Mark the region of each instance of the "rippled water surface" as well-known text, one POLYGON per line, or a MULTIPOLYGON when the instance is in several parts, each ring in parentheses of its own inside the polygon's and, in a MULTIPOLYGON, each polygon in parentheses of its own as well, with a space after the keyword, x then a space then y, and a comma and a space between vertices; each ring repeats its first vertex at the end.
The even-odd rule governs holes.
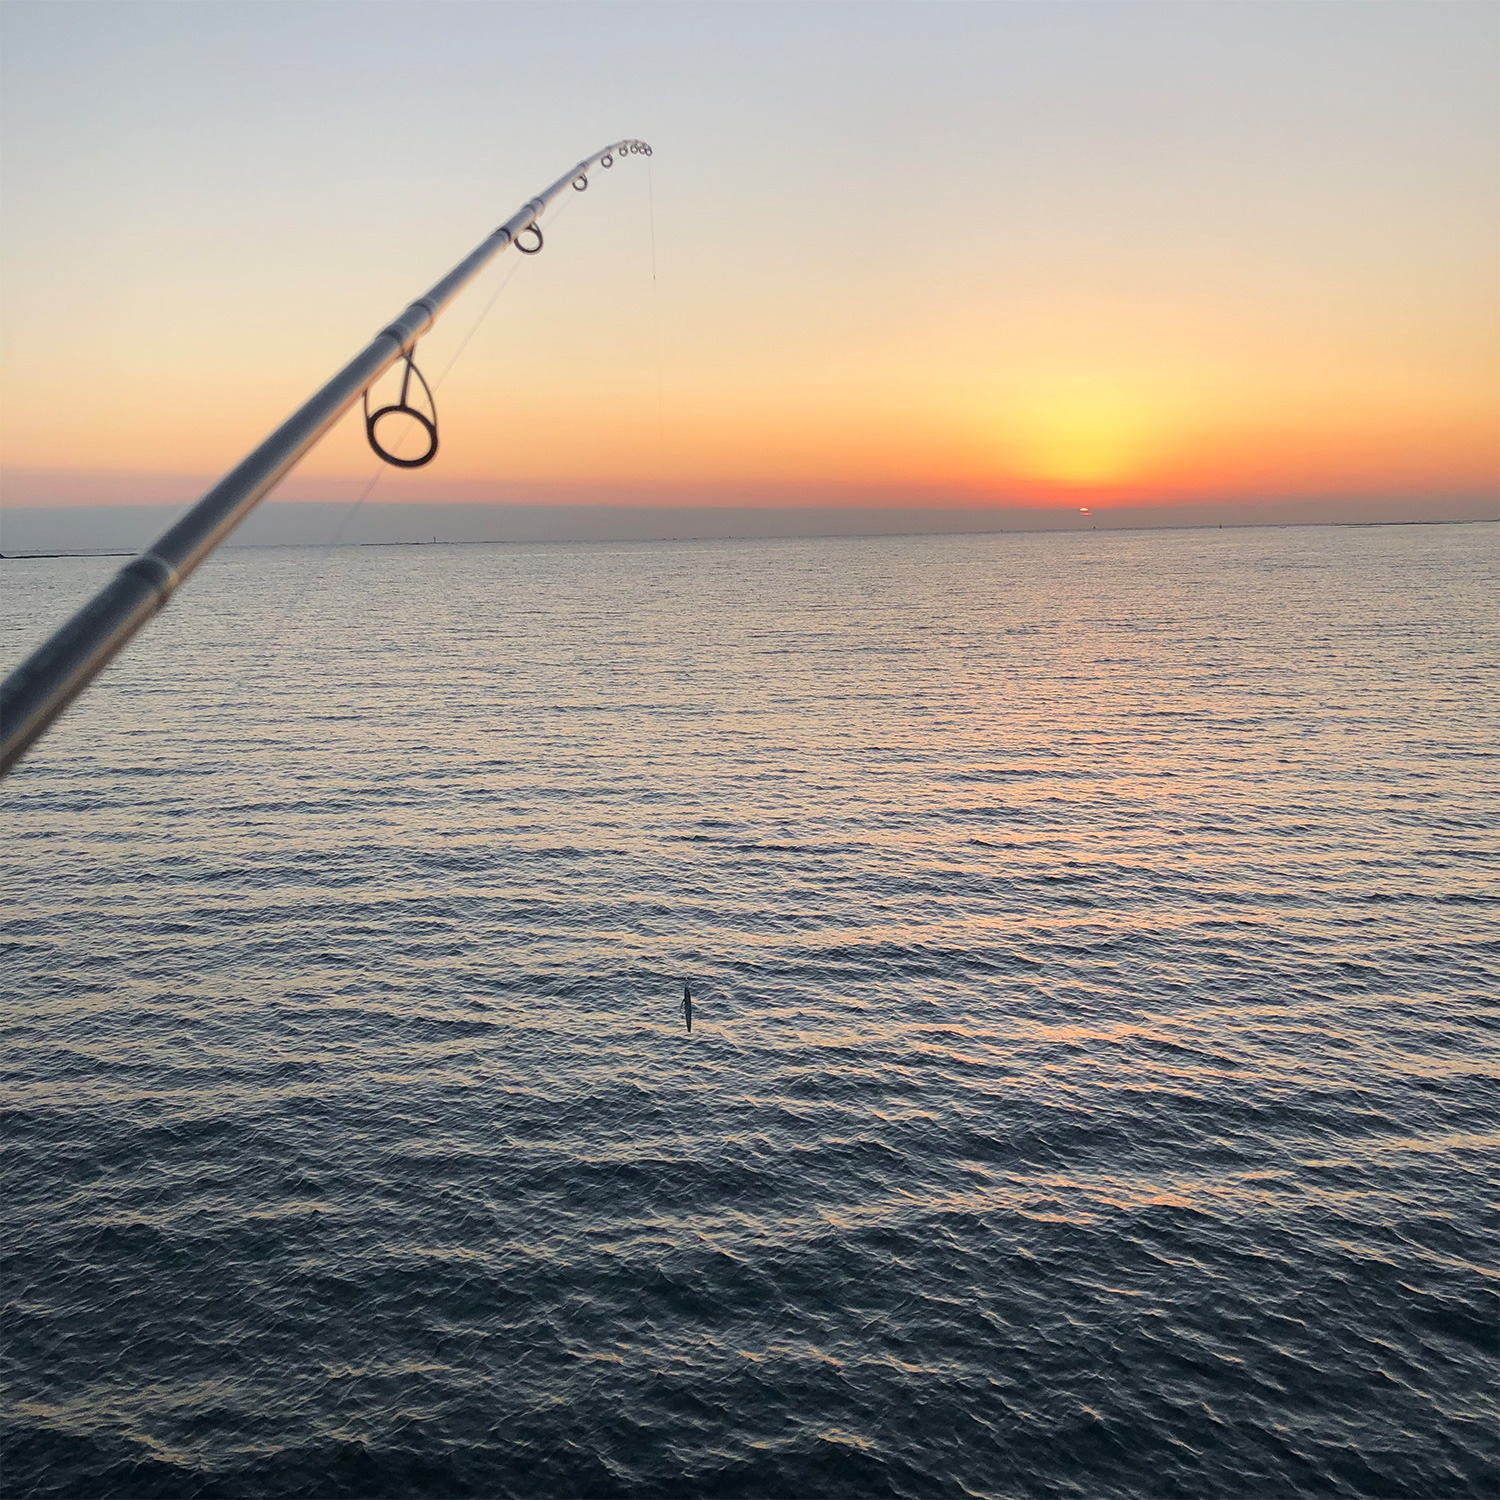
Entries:
MULTIPOLYGON (((1489 1184, 1497 1131, 1497 527, 1460 526, 636 545, 231 551, 217 559, 3 787, 5 1495, 939 1496, 1494 1495, 1497 1307, 1489 1184), (684 977, 698 998, 690 1036, 677 1011, 684 977)), ((9 661, 117 564, 95 560, 0 562, 9 661)))

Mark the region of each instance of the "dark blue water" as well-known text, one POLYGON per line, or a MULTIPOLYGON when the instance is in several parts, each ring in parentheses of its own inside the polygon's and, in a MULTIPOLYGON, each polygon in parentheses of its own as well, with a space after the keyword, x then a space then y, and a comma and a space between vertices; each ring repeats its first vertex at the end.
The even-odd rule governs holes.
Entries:
MULTIPOLYGON (((227 552, 212 565, 3 787, 5 1496, 1487 1496, 1495 1494, 1497 1311, 1492 1172, 1500 1114, 1496 526, 641 545, 227 552), (685 976, 699 999, 691 1036, 676 1010, 685 976)), ((1 563, 10 658, 115 563, 1 563)))

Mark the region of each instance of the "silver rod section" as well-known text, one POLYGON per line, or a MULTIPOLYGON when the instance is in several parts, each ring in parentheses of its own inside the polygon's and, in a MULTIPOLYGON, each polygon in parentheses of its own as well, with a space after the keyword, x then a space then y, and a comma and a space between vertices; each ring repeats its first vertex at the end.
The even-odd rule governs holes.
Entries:
POLYGON ((644 142, 625 140, 601 148, 528 202, 420 298, 414 301, 323 387, 213 487, 143 553, 120 570, 114 578, 0 684, 0 775, 4 775, 128 642, 162 608, 191 573, 360 398, 363 392, 427 332, 450 301, 560 195, 607 156, 617 161, 629 154, 650 154, 644 142))

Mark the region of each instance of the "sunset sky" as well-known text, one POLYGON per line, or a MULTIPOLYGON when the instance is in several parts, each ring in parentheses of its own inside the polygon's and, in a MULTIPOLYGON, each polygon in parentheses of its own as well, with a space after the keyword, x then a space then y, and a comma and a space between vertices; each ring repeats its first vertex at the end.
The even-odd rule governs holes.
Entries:
MULTIPOLYGON (((551 215, 544 254, 501 257, 419 348, 419 364, 435 380, 505 275, 515 274, 438 393, 443 451, 431 469, 382 478, 383 499, 504 498, 518 483, 555 500, 705 503, 1156 504, 1400 497, 1415 517, 1494 496, 1500 459, 1500 9, 1481 3, 840 5, 112 4, 7 4, 4 17, 3 446, 9 504, 185 498, 239 458, 413 297, 568 164, 622 134, 650 140, 656 155, 623 163, 551 215)), ((360 422, 347 418, 287 487, 290 495, 326 499, 373 471, 360 422)))

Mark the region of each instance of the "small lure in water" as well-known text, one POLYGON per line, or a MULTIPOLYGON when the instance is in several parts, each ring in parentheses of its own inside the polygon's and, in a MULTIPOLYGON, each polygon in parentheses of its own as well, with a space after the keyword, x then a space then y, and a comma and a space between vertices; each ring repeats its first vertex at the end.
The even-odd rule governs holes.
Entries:
POLYGON ((692 998, 688 984, 685 981, 683 996, 680 1007, 686 1026, 687 1032, 691 1034, 692 1022, 692 998))

